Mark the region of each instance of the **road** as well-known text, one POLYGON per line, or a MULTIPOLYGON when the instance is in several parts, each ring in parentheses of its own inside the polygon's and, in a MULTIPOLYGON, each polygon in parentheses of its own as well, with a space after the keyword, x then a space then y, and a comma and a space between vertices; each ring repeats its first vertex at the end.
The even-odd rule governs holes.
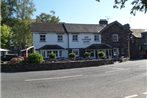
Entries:
POLYGON ((72 69, 59 70, 45 71, 27 72, 13 73, 1 73, 1 87, 2 91, 1 92, 1 98, 147 98, 147 60, 141 60, 137 61, 129 61, 121 63, 117 63, 109 65, 102 66, 96 67, 78 68, 72 69))

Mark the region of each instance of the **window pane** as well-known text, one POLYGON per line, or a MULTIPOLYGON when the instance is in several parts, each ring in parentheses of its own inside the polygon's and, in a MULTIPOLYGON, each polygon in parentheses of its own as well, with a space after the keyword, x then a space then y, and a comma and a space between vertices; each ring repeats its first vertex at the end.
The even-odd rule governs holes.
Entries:
POLYGON ((45 40, 46 42, 46 36, 44 35, 40 35, 40 41, 44 42, 45 40))
POLYGON ((62 35, 58 35, 58 41, 63 41, 63 36, 62 35))
POLYGON ((73 39, 72 37, 73 41, 78 41, 78 35, 73 35, 73 39))
POLYGON ((62 57, 62 51, 59 51, 59 56, 62 57))
POLYGON ((95 41, 99 41, 99 35, 95 35, 94 38, 95 41))
POLYGON ((112 41, 114 42, 118 42, 118 34, 113 34, 112 37, 112 41))

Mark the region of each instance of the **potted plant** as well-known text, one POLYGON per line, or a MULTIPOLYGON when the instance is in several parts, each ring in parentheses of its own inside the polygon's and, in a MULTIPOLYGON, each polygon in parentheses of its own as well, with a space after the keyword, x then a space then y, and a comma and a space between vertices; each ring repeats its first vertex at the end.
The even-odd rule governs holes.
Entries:
POLYGON ((52 52, 49 56, 51 61, 55 61, 56 57, 56 54, 52 52))
POLYGON ((76 56, 75 53, 69 53, 69 59, 74 60, 75 60, 76 56))
POLYGON ((85 58, 88 59, 90 58, 90 53, 89 52, 85 52, 84 55, 85 58))
POLYGON ((98 53, 98 57, 101 59, 105 59, 106 57, 105 52, 103 51, 99 51, 98 53))

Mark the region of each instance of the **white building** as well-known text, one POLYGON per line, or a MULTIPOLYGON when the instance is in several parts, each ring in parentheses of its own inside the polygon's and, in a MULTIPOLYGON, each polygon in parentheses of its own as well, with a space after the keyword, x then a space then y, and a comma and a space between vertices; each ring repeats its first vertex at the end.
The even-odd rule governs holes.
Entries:
POLYGON ((34 45, 36 50, 44 56, 44 58, 49 58, 49 54, 52 52, 55 53, 58 58, 62 57, 67 58, 69 53, 73 52, 75 53, 77 57, 83 57, 86 51, 91 52, 93 58, 97 58, 98 57, 97 55, 98 51, 103 50, 110 55, 106 55, 108 56, 112 56, 112 51, 111 46, 108 45, 101 42, 101 36, 100 31, 107 25, 89 24, 67 24, 69 23, 57 24, 39 23, 34 23, 32 24, 33 40, 33 45, 34 45))

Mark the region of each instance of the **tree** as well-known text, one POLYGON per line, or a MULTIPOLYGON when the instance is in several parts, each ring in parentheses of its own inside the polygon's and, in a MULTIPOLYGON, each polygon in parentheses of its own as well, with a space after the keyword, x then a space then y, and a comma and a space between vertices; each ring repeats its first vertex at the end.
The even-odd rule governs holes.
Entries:
POLYGON ((1 0, 1 19, 2 17, 1 22, 2 26, 4 24, 10 26, 10 27, 13 26, 16 20, 14 17, 15 10, 16 4, 16 0, 1 0))
POLYGON ((3 48, 7 48, 7 50, 10 46, 10 41, 12 36, 12 32, 10 27, 6 25, 2 25, 1 27, 0 25, 1 33, 1 47, 3 48))
POLYGON ((36 22, 40 22, 43 23, 41 22, 50 23, 59 23, 60 20, 59 17, 57 17, 55 16, 55 12, 53 11, 51 11, 52 14, 41 13, 39 16, 36 16, 36 22))
MULTIPOLYGON (((146 13, 147 11, 147 0, 132 0, 131 5, 132 3, 132 8, 130 12, 131 14, 135 15, 136 13, 136 11, 140 11, 146 13)), ((114 6, 112 7, 116 8, 120 8, 120 9, 125 7, 125 3, 129 0, 114 0, 114 6)), ((101 1, 99 0, 95 0, 99 2, 101 1)))
POLYGON ((19 50, 26 48, 27 46, 31 46, 32 44, 32 40, 31 25, 31 20, 26 19, 24 20, 19 20, 13 27, 13 33, 14 31, 13 35, 13 39, 12 37, 13 43, 19 50))
POLYGON ((16 18, 21 20, 26 19, 31 19, 31 15, 32 16, 34 11, 36 10, 34 5, 33 0, 16 0, 18 1, 15 9, 16 9, 15 12, 15 14, 16 18))
POLYGON ((6 24, 11 27, 13 32, 14 32, 12 38, 13 44, 18 47, 15 48, 19 48, 19 50, 26 47, 27 46, 33 45, 32 44, 31 23, 31 15, 32 17, 34 10, 35 12, 35 6, 34 8, 33 0, 2 0, 2 4, 1 2, 2 8, 2 24, 6 24))

